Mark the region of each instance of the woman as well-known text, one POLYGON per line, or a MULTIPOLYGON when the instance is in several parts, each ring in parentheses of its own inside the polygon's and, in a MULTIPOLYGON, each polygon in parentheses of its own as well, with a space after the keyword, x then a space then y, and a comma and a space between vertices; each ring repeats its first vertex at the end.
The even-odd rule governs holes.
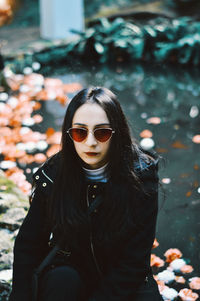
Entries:
POLYGON ((162 300, 156 283, 153 278, 150 263, 150 255, 155 233, 158 202, 157 198, 158 192, 157 160, 155 156, 142 150, 132 141, 126 119, 118 102, 115 95, 108 89, 99 87, 80 90, 80 92, 71 100, 66 112, 62 128, 62 147, 60 152, 53 156, 38 169, 34 176, 35 187, 30 208, 17 236, 14 250, 13 285, 10 301, 23 301, 31 300, 31 280, 34 268, 37 267, 52 247, 59 242, 61 247, 41 277, 39 289, 39 300, 44 301, 60 300, 75 301, 129 301, 155 301, 162 300))

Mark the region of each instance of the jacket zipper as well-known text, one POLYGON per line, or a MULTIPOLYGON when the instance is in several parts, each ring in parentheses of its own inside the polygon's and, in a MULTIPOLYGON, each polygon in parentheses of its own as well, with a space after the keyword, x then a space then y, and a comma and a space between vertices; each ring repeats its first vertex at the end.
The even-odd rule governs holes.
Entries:
MULTIPOLYGON (((94 262, 97 270, 100 276, 101 277, 102 277, 102 273, 98 263, 96 257, 94 253, 94 248, 93 241, 92 230, 90 230, 90 247, 94 262)), ((87 206, 89 209, 89 204, 88 193, 90 185, 88 185, 87 188, 87 206)), ((91 218, 89 216, 90 223, 90 227, 91 225, 91 218)))
POLYGON ((42 168, 42 172, 45 177, 51 182, 53 183, 53 180, 45 173, 43 169, 42 168))
MULTIPOLYGON (((100 276, 102 277, 102 273, 101 271, 98 263, 94 253, 94 249, 93 242, 92 231, 90 231, 90 246, 94 262, 97 270, 100 276)), ((53 183, 53 180, 48 176, 47 175, 42 168, 42 172, 45 177, 50 181, 53 183)), ((87 207, 89 208, 88 190, 89 190, 90 185, 88 185, 87 188, 87 207)))

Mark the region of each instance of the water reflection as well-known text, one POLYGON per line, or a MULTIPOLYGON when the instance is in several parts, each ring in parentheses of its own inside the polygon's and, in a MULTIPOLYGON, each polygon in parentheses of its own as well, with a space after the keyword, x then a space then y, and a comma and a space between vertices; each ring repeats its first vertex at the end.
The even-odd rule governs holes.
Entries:
MULTIPOLYGON (((158 65, 150 66, 134 65, 125 67, 119 66, 115 68, 109 68, 105 66, 97 68, 93 67, 75 72, 61 68, 50 75, 60 77, 65 83, 74 82, 80 82, 84 88, 90 85, 104 86, 116 92, 129 121, 134 135, 138 141, 141 141, 140 133, 145 129, 150 130, 153 134, 152 138, 155 144, 155 149, 165 159, 165 167, 160 168, 160 180, 164 178, 163 185, 166 191, 166 200, 164 206, 160 211, 158 219, 157 235, 160 245, 156 251, 157 255, 163 257, 163 253, 169 248, 179 248, 183 253, 183 258, 190 259, 197 273, 199 272, 200 252, 200 221, 199 217, 200 203, 200 144, 193 143, 192 139, 194 135, 200 134, 199 104, 200 86, 200 72, 195 69, 190 73, 186 70, 173 66, 158 65), (159 124, 148 123, 148 119, 152 117, 159 117, 161 121, 159 124)), ((47 114, 45 128, 54 126, 56 130, 60 130, 64 114, 64 109, 57 102, 46 102, 43 114, 47 114)), ((162 203, 162 195, 160 199, 162 203)))

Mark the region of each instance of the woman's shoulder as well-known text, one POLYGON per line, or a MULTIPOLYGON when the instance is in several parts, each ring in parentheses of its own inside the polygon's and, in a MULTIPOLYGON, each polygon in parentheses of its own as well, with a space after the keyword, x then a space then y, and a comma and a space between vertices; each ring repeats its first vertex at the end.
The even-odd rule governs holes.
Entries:
POLYGON ((140 198, 140 201, 141 205, 146 207, 149 203, 150 208, 152 205, 152 200, 155 206, 157 206, 157 196, 159 179, 158 175, 158 171, 159 157, 155 152, 143 151, 139 157, 138 161, 134 162, 134 170, 139 180, 139 182, 141 186, 141 192, 145 194, 144 195, 143 201, 142 203, 140 198))
POLYGON ((139 154, 138 158, 135 162, 134 160, 134 170, 138 177, 142 178, 157 177, 159 158, 159 157, 155 152, 151 152, 142 150, 139 154))
POLYGON ((46 194, 48 194, 50 191, 55 180, 58 169, 60 162, 60 158, 61 154, 60 151, 49 158, 41 165, 33 175, 33 185, 37 188, 46 194))

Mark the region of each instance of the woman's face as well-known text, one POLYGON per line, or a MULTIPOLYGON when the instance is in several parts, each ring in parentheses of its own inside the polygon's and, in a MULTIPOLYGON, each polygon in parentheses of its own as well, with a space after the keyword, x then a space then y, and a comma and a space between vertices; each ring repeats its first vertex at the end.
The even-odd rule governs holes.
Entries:
POLYGON ((106 114, 104 110, 97 104, 86 103, 79 107, 75 113, 72 122, 72 127, 80 128, 85 128, 89 130, 88 134, 85 140, 79 142, 73 141, 75 149, 78 155, 82 160, 85 167, 91 169, 96 169, 101 167, 108 162, 108 152, 110 144, 112 138, 104 142, 100 142, 94 138, 93 130, 99 128, 110 128, 110 123, 106 114))

